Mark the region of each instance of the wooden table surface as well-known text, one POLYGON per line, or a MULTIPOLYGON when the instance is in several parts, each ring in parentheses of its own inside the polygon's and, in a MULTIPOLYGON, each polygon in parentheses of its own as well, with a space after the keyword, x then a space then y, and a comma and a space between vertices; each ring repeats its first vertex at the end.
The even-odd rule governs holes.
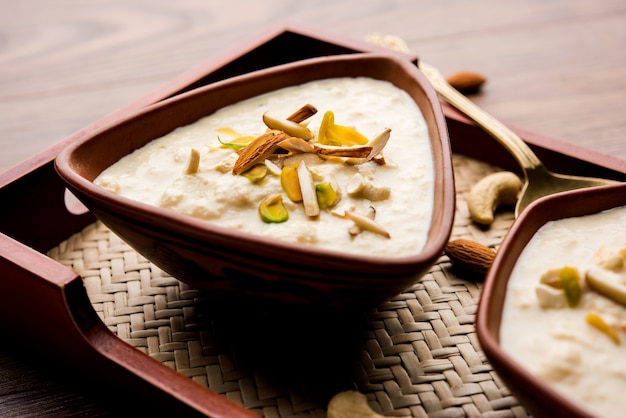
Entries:
MULTIPOLYGON (((485 89, 473 100, 504 122, 626 160, 626 3, 622 0, 523 0, 470 2, 463 0, 420 1, 324 0, 309 3, 283 0, 214 2, 193 0, 96 0, 88 1, 0 0, 0 170, 6 169, 57 142, 77 130, 158 87, 181 72, 222 53, 285 21, 360 39, 373 32, 396 35, 404 39, 420 58, 440 68, 445 75, 464 68, 482 73, 489 79, 485 89)), ((68 381, 36 360, 38 351, 46 347, 21 347, 15 342, 0 339, 0 417, 45 416, 122 416, 121 407, 95 394, 99 378, 80 382, 68 381)))

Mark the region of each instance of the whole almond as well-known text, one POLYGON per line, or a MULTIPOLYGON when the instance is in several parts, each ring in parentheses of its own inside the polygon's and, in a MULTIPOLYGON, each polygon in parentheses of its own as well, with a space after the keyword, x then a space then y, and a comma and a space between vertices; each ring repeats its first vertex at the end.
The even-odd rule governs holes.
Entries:
POLYGON ((486 273, 493 262, 496 252, 492 249, 475 241, 467 239, 457 239, 448 242, 444 249, 444 253, 449 257, 452 263, 468 270, 479 273, 486 273))
POLYGON ((478 73, 470 71, 459 71, 448 76, 447 79, 448 83, 461 92, 465 94, 474 93, 478 92, 487 81, 486 77, 478 73))

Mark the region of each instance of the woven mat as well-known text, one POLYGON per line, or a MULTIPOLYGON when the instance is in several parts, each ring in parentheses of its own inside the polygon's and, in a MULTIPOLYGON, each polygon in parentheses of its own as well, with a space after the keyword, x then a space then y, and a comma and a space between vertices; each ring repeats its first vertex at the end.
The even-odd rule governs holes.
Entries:
MULTIPOLYGON (((341 314, 305 314, 267 310, 253 303, 226 301, 190 287, 169 276, 134 251, 100 223, 96 222, 52 249, 47 255, 80 273, 94 308, 108 328, 123 340, 155 359, 264 417, 324 417, 328 399, 340 390, 353 389, 365 393, 372 409, 387 416, 442 417, 527 417, 527 413, 495 374, 480 348, 475 331, 474 320, 482 285, 481 281, 455 269, 445 256, 422 278, 409 289, 368 312, 341 314)), ((454 155, 457 195, 457 212, 451 238, 470 238, 496 248, 513 220, 512 212, 500 212, 489 229, 482 229, 470 222, 465 202, 466 193, 474 182, 498 168, 460 155, 454 155)))

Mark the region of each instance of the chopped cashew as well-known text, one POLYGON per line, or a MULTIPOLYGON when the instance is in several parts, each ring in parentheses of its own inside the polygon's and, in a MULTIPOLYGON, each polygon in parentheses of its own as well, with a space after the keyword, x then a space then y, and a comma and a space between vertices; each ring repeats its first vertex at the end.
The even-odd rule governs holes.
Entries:
POLYGON ((536 294, 540 307, 544 309, 559 309, 563 308, 567 306, 567 299, 565 293, 563 289, 556 288, 545 284, 541 284, 536 287, 536 294))
POLYGON ((192 148, 190 152, 190 154, 188 162, 185 170, 185 174, 190 175, 195 174, 198 172, 200 161, 200 154, 198 150, 194 148, 192 148))

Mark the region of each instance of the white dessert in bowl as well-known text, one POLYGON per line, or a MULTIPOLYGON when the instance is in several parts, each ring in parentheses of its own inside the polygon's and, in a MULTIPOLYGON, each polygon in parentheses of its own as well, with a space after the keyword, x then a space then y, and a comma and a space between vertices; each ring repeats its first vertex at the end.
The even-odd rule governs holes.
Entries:
POLYGON ((626 364, 623 357, 626 317, 626 234, 626 205, 625 184, 614 186, 573 191, 541 200, 520 216, 505 238, 487 277, 477 316, 477 329, 481 344, 494 367, 506 383, 535 416, 618 416, 626 403, 620 395, 626 386, 626 364))
POLYGON ((123 158, 100 174, 94 182, 122 196, 182 213, 222 226, 280 240, 318 246, 334 251, 367 254, 373 257, 401 257, 418 254, 426 241, 432 217, 434 201, 434 163, 426 120, 410 95, 389 82, 366 77, 342 77, 314 81, 284 88, 233 104, 151 142, 123 158), (274 115, 285 119, 304 104, 311 104, 318 111, 298 126, 305 127, 306 144, 300 141, 300 148, 309 144, 323 145, 321 126, 323 119, 333 116, 335 125, 349 127, 347 135, 362 135, 361 144, 351 144, 339 134, 336 145, 301 150, 285 145, 289 150, 279 147, 265 158, 258 159, 254 165, 263 170, 261 177, 250 177, 247 170, 234 174, 233 168, 244 145, 268 131, 262 115, 274 115), (303 202, 290 200, 282 182, 282 170, 305 161, 314 185, 332 185, 337 198, 313 216, 307 215, 303 202), (319 155, 315 151, 341 148, 347 152, 370 144, 385 134, 384 148, 370 159, 342 158, 319 155), (259 205, 268 198, 280 195, 289 219, 268 220, 259 215, 259 205), (355 222, 344 215, 346 210, 366 216, 370 210, 375 211, 375 223, 381 228, 379 232, 366 230, 358 234, 349 233, 355 222), (192 150, 197 151, 198 165, 191 173, 187 168, 192 150))
POLYGON ((312 59, 246 74, 185 93, 136 112, 100 130, 84 133, 58 155, 55 167, 72 192, 103 222, 144 256, 175 277, 200 288, 302 305, 331 306, 367 305, 385 299, 414 282, 438 259, 449 236, 455 211, 455 199, 451 155, 445 120, 437 96, 412 63, 387 55, 365 54, 312 59), (282 173, 287 166, 306 167, 297 173, 303 202, 288 197, 293 188, 283 186, 282 173), (312 104, 318 111, 304 121, 292 122, 290 114, 306 104, 312 104), (337 132, 349 132, 361 139, 349 144, 332 141, 337 132), (112 176, 118 162, 131 168, 126 174, 112 176), (309 188, 302 187, 301 175, 310 181, 309 188), (237 111, 239 105, 251 106, 250 111, 237 111), (300 88, 303 96, 290 98, 300 88), (338 81, 347 85, 327 88, 338 81), (142 157, 142 148, 152 150, 142 157), (308 210, 317 205, 319 212, 308 210))

